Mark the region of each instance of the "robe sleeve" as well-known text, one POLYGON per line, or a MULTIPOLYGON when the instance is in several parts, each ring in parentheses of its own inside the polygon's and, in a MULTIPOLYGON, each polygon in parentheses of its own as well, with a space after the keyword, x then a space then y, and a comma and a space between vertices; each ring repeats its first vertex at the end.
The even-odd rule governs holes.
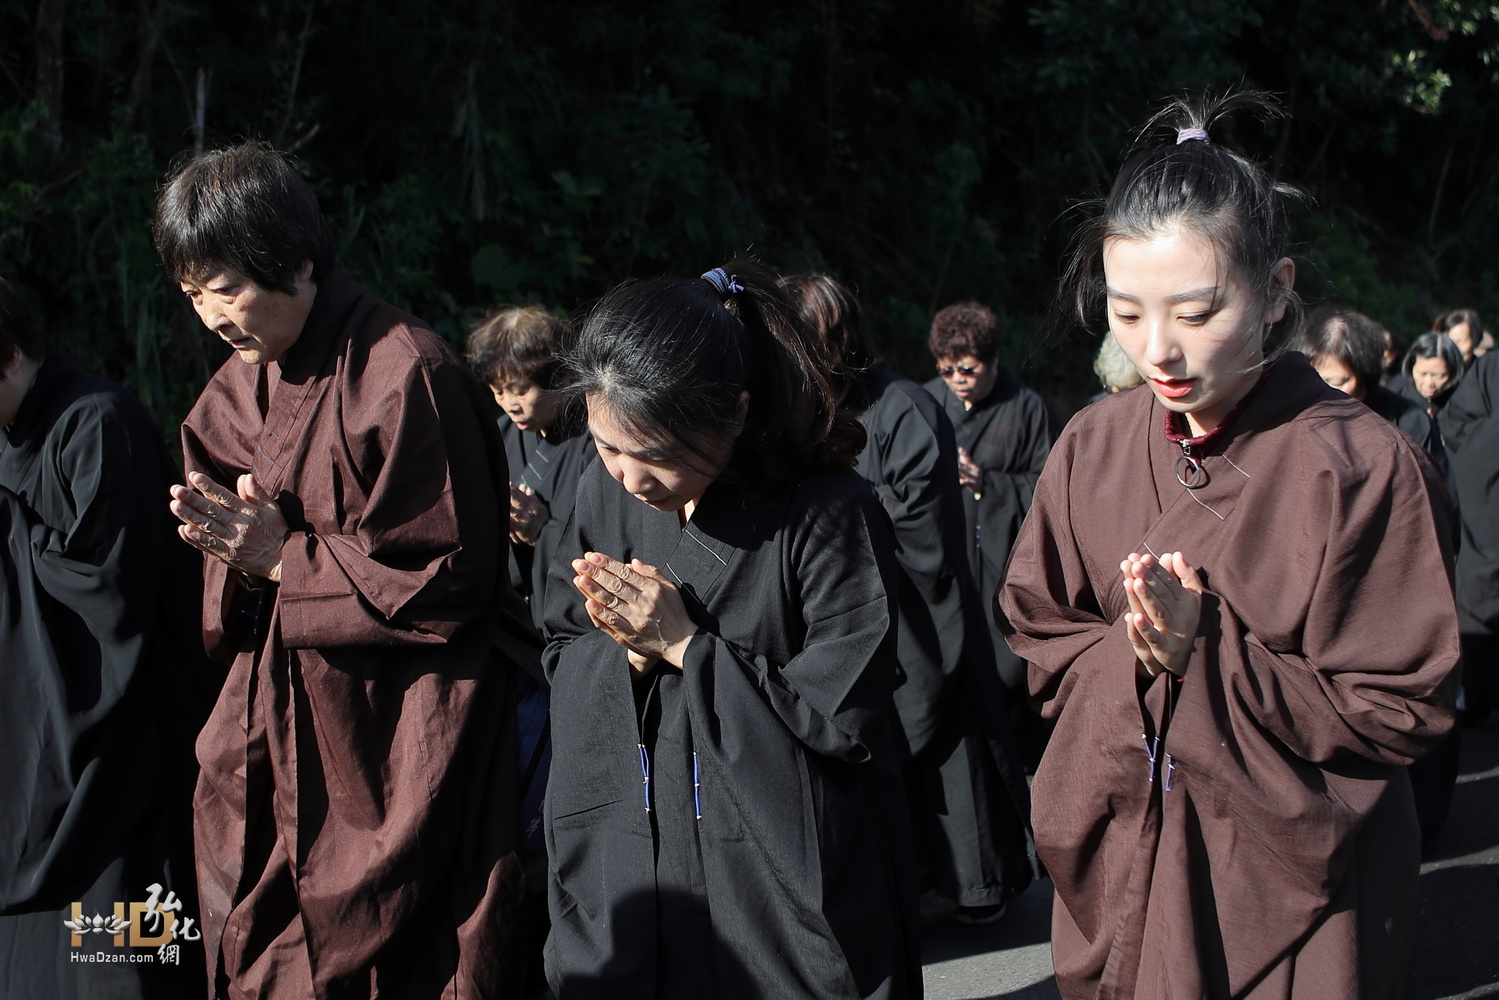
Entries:
MULTIPOLYGON (((752 727, 742 734, 730 731, 748 710, 757 717, 767 706, 798 741, 814 752, 856 763, 870 760, 889 714, 894 658, 891 603, 886 588, 892 578, 888 534, 882 531, 883 516, 865 484, 835 496, 793 504, 795 522, 784 529, 780 572, 788 590, 781 608, 767 607, 765 613, 793 615, 801 647, 783 663, 714 632, 712 613, 688 606, 700 629, 688 645, 682 670, 688 684, 699 690, 701 702, 712 706, 721 736, 737 741, 753 738, 752 727)), ((558 561, 549 586, 545 664, 549 680, 571 665, 594 671, 593 664, 617 660, 621 671, 629 670, 624 650, 589 623, 580 598, 568 591, 569 569, 558 561)), ((581 553, 595 546, 576 516, 562 545, 562 553, 581 553)))
MULTIPOLYGON (((292 532, 282 547, 282 577, 277 593, 281 638, 288 648, 440 644, 492 606, 500 566, 479 555, 503 551, 502 508, 486 469, 505 467, 496 450, 488 463, 474 458, 498 447, 497 436, 459 365, 443 359, 419 356, 378 386, 351 384, 343 405, 344 438, 366 487, 360 511, 341 532, 325 524, 304 524, 292 532)), ((351 490, 355 484, 329 484, 329 492, 351 490)), ((376 382, 374 358, 364 383, 376 382)))
POLYGON ((1111 622, 1105 618, 1070 523, 1071 497, 1072 438, 1063 438, 1048 468, 1038 479, 1034 503, 1013 548, 1006 579, 998 594, 996 620, 1014 654, 1027 662, 1029 691, 1046 718, 1057 718, 1082 677, 1097 671, 1120 671, 1132 688, 1134 655, 1122 619, 1111 622))
POLYGON ((888 537, 880 537, 880 513, 872 494, 860 484, 860 494, 809 506, 789 545, 786 583, 790 588, 788 613, 798 617, 805 633, 799 650, 783 664, 701 627, 687 648, 682 669, 689 685, 698 688, 718 719, 733 719, 741 713, 735 706, 742 699, 758 699, 766 703, 797 740, 816 753, 851 762, 868 762, 875 754, 889 713, 894 659, 893 613, 886 583, 893 580, 888 563, 880 558, 876 546, 889 546, 888 537))

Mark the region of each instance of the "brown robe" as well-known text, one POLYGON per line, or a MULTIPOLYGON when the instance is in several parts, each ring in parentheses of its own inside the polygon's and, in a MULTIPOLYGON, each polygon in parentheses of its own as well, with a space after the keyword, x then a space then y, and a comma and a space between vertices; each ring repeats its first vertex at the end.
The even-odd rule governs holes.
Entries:
POLYGON ((1011 645, 1029 664, 1029 686, 1058 724, 1032 789, 1036 843, 1056 885, 1052 956, 1063 997, 1396 997, 1414 912, 1419 840, 1404 766, 1437 743, 1450 727, 1457 634, 1444 510, 1434 469, 1414 445, 1361 403, 1326 386, 1299 354, 1272 365, 1244 413, 1204 462, 1211 482, 1189 492, 1173 472, 1181 449, 1164 439, 1164 411, 1147 388, 1118 394, 1087 409, 1069 424, 1039 482, 1034 505, 1016 545, 999 604, 1011 645), (1119 563, 1130 551, 1177 551, 1202 572, 1207 589, 1196 646, 1184 678, 1138 682, 1122 616, 1128 608, 1119 563), (1141 734, 1161 740, 1152 769, 1141 734))
POLYGON ((490 402, 449 348, 431 331, 336 274, 322 282, 301 337, 279 362, 253 367, 231 358, 214 376, 183 426, 184 465, 230 487, 248 470, 279 500, 293 530, 282 550, 282 583, 255 591, 215 558, 205 557, 204 632, 209 651, 233 664, 224 692, 197 745, 202 773, 196 797, 196 840, 210 985, 216 997, 495 997, 521 992, 515 923, 523 881, 515 853, 514 730, 504 722, 511 673, 490 648, 502 604, 514 596, 504 584, 507 472, 490 402))

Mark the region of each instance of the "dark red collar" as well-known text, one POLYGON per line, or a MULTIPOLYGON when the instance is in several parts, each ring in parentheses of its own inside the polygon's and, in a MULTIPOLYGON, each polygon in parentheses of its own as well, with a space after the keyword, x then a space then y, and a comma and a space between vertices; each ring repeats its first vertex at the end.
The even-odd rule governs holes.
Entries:
POLYGON ((1193 450, 1204 453, 1222 439, 1257 394, 1265 381, 1263 370, 1261 376, 1235 407, 1213 428, 1199 436, 1188 436, 1185 415, 1169 410, 1165 411, 1164 432, 1168 442, 1180 446, 1184 453, 1193 450))

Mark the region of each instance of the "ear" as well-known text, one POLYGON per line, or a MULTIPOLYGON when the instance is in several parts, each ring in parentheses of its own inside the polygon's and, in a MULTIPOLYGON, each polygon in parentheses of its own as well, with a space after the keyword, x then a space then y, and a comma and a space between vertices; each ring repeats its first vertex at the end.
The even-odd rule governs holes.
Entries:
POLYGON ((1283 258, 1272 268, 1270 285, 1271 289, 1270 298, 1264 320, 1268 325, 1282 320, 1289 304, 1290 292, 1294 285, 1295 275, 1295 263, 1289 258, 1283 258))
POLYGON ((305 261, 297 273, 297 282, 303 282, 310 281, 314 268, 314 262, 310 259, 305 261))
POLYGON ((746 417, 751 394, 746 390, 742 390, 739 396, 736 417, 737 421, 742 425, 746 417))

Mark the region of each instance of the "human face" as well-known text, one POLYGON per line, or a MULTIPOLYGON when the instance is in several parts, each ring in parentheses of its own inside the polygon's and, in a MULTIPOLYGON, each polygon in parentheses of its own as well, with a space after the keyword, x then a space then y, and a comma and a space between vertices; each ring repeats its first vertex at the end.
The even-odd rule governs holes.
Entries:
POLYGON ((1447 330, 1446 334, 1458 347, 1462 355, 1465 365, 1473 358, 1474 344, 1469 323, 1459 323, 1447 330))
POLYGON ((264 288, 238 272, 225 268, 216 269, 200 280, 184 280, 180 284, 203 324, 230 345, 242 361, 251 364, 267 364, 280 358, 300 337, 316 293, 316 286, 310 279, 313 263, 305 263, 295 280, 295 295, 264 288))
POLYGON ((698 447, 702 455, 674 440, 644 437, 628 426, 610 407, 594 395, 587 398, 588 422, 598 452, 609 474, 635 497, 655 509, 663 511, 678 511, 696 503, 728 462, 735 440, 705 442, 698 447))
POLYGON ((512 376, 501 373, 496 376, 498 380, 490 386, 496 402, 520 431, 538 430, 545 435, 554 421, 560 405, 558 395, 545 390, 530 378, 512 376))
POLYGON ((1450 382, 1452 375, 1445 361, 1439 357, 1426 358, 1416 357, 1411 370, 1411 378, 1417 390, 1423 398, 1430 400, 1442 392, 1450 382))
POLYGON ((1328 385, 1360 400, 1364 399, 1365 391, 1353 370, 1339 359, 1329 355, 1319 355, 1311 361, 1313 367, 1328 385))
POLYGON ((938 374, 957 398, 968 408, 984 400, 993 389, 998 376, 998 365, 992 361, 987 362, 970 355, 939 358, 937 364, 938 374))
POLYGON ((34 379, 39 362, 29 359, 20 350, 15 350, 10 361, 0 366, 0 429, 7 428, 15 420, 25 396, 28 392, 34 379))
POLYGON ((1283 317, 1295 267, 1289 259, 1282 259, 1274 269, 1272 286, 1278 290, 1266 301, 1254 293, 1220 258, 1211 243, 1190 229, 1178 224, 1143 239, 1112 239, 1105 244, 1103 257, 1110 328, 1119 345, 1165 408, 1183 414, 1194 436, 1216 427, 1258 381, 1265 327, 1283 317))

